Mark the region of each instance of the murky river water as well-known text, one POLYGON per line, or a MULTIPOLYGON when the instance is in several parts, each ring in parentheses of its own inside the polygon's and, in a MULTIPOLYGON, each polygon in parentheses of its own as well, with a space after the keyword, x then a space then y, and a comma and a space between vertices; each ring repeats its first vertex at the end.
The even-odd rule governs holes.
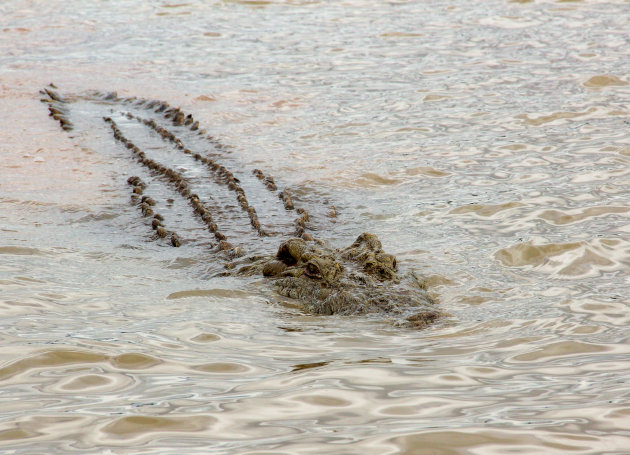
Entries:
POLYGON ((81 2, 17 0, 0 4, 0 438, 1 453, 232 454, 381 454, 630 453, 630 202, 630 4, 626 1, 436 1, 416 2, 238 1, 136 2, 129 0, 81 2), (386 321, 362 317, 307 316, 274 295, 265 282, 213 276, 206 238, 180 220, 190 241, 178 249, 155 241, 130 200, 125 180, 134 166, 103 133, 69 135, 50 119, 37 91, 52 81, 66 94, 94 89, 165 100, 184 108, 226 145, 233 162, 264 169, 309 205, 319 236, 341 247, 365 230, 376 233, 405 268, 427 276, 431 293, 451 316, 423 332, 396 328, 386 321), (332 203, 338 212, 334 220, 323 215, 332 203))

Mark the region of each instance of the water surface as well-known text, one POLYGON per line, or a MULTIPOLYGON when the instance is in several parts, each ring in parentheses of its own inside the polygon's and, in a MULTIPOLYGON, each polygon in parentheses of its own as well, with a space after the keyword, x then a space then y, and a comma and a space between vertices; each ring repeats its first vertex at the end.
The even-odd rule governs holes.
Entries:
POLYGON ((630 446, 629 355, 630 181, 630 36, 627 31, 630 3, 622 1, 437 1, 415 2, 240 1, 134 2, 129 0, 77 2, 15 0, 0 5, 0 281, 0 450, 4 453, 237 454, 382 454, 627 453, 630 446), (117 90, 120 95, 164 99, 189 111, 228 148, 229 159, 246 167, 260 167, 298 195, 313 214, 316 233, 336 246, 348 245, 363 230, 376 233, 404 267, 425 275, 431 293, 451 316, 425 331, 401 330, 381 319, 307 316, 269 291, 264 282, 214 276, 207 236, 191 220, 180 219, 187 242, 180 249, 153 241, 124 183, 133 166, 108 139, 102 125, 91 134, 66 135, 49 117, 37 91, 52 81, 65 93, 117 90), (325 216, 332 204, 338 217, 325 216))

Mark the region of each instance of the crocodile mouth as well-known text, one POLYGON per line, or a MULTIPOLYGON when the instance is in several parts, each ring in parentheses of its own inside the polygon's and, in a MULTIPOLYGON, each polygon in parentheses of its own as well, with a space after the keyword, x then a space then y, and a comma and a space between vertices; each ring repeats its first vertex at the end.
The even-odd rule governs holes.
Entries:
POLYGON ((343 287, 333 288, 321 286, 319 282, 303 277, 286 277, 275 280, 274 285, 277 294, 298 301, 307 312, 318 315, 334 315, 347 316, 377 314, 389 316, 394 319, 396 325, 406 327, 423 328, 442 318, 445 314, 438 309, 433 301, 420 290, 405 289, 385 290, 382 285, 377 288, 353 288, 350 283, 343 287))

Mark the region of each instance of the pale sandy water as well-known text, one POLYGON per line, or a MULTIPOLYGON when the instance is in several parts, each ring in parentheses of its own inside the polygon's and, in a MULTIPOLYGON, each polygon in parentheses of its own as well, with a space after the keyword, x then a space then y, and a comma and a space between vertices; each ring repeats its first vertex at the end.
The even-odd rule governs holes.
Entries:
MULTIPOLYGON (((26 454, 106 453, 127 454, 570 454, 630 453, 629 271, 630 265, 630 47, 629 2, 463 2, 263 2, 74 2, 17 0, 0 4, 0 325, 0 452, 26 454), (200 234, 178 249, 154 241, 130 201, 124 179, 132 169, 100 131, 70 136, 48 117, 37 91, 51 81, 70 94, 95 89, 166 100, 187 109, 230 148, 231 160, 262 168, 316 209, 325 201, 336 206, 338 218, 315 217, 320 237, 343 246, 365 229, 376 233, 404 266, 428 276, 432 293, 451 317, 424 331, 405 330, 371 318, 308 316, 274 296, 262 282, 211 276, 207 240, 200 234)), ((182 219, 187 235, 196 231, 182 219)))

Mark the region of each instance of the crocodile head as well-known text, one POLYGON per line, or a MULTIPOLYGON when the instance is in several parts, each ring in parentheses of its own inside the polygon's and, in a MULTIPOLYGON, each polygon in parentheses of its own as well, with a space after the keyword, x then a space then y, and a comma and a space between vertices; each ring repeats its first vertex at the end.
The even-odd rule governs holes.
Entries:
POLYGON ((263 275, 273 278, 275 287, 279 294, 298 300, 307 311, 317 314, 338 314, 385 313, 397 317, 403 316, 403 325, 418 327, 423 327, 440 317, 440 313, 414 276, 403 278, 399 277, 396 256, 383 252, 381 242, 374 234, 363 233, 349 247, 338 250, 329 249, 315 242, 309 242, 296 238, 289 239, 281 244, 275 258, 264 263, 262 271, 263 275))

